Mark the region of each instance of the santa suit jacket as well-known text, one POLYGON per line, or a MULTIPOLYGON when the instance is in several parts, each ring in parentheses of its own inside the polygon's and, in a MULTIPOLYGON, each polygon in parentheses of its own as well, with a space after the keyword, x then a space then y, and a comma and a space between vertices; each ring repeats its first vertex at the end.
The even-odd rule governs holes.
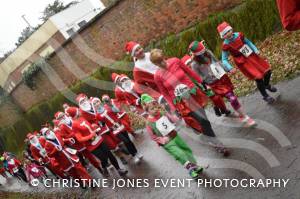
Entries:
POLYGON ((79 162, 79 158, 74 154, 73 154, 68 151, 67 150, 63 141, 59 134, 55 134, 55 140, 49 140, 47 139, 45 143, 45 148, 49 157, 53 157, 58 162, 59 166, 63 171, 67 172, 75 166, 75 164, 79 162))
POLYGON ((158 68, 157 66, 153 64, 150 60, 150 53, 146 51, 144 59, 136 59, 134 65, 133 74, 134 80, 137 85, 137 90, 141 93, 147 93, 149 94, 156 99, 159 98, 160 94, 158 91, 158 88, 154 80, 154 75, 158 68))
POLYGON ((95 128, 91 125, 92 124, 83 117, 79 117, 78 119, 73 120, 72 128, 75 136, 77 140, 78 141, 86 146, 89 151, 93 151, 94 150, 103 142, 103 138, 102 137, 100 132, 96 137, 92 135, 92 134, 91 130, 95 130, 95 128))
MULTIPOLYGON (((39 162, 41 160, 44 162, 42 163, 47 163, 49 162, 49 158, 43 155, 41 151, 41 148, 39 148, 36 146, 32 144, 30 144, 30 148, 29 148, 31 152, 32 157, 37 161, 39 162)), ((46 142, 45 138, 41 137, 38 138, 38 139, 41 147, 44 148, 45 146, 45 142, 46 142)))
POLYGON ((277 4, 278 6, 281 19, 283 25, 286 30, 293 31, 300 29, 300 1, 298 0, 277 0, 277 4))
POLYGON ((60 135, 67 144, 71 147, 75 149, 80 152, 86 149, 85 145, 77 141, 74 133, 71 126, 65 125, 67 124, 60 123, 59 126, 59 131, 60 135), (75 142, 73 144, 73 140, 72 140, 73 138, 75 142))

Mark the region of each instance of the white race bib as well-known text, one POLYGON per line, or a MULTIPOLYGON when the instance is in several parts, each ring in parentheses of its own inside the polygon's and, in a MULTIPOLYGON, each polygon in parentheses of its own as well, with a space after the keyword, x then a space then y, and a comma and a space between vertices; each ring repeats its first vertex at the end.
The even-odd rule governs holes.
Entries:
POLYGON ((13 173, 17 173, 19 169, 16 167, 14 168, 13 169, 13 173))
POLYGON ((30 170, 34 173, 38 173, 40 171, 35 167, 34 167, 30 170))
POLYGON ((218 63, 212 63, 210 66, 211 70, 213 74, 217 79, 221 79, 223 75, 227 74, 226 73, 222 66, 218 63))
POLYGON ((245 57, 249 57, 253 52, 253 50, 246 44, 244 44, 239 50, 245 57))
POLYGON ((174 91, 174 95, 177 97, 181 97, 189 93, 189 89, 187 85, 183 84, 180 84, 176 86, 174 91))
POLYGON ((175 130, 176 126, 165 116, 163 116, 158 120, 156 122, 156 127, 160 133, 164 136, 168 135, 171 131, 175 130))

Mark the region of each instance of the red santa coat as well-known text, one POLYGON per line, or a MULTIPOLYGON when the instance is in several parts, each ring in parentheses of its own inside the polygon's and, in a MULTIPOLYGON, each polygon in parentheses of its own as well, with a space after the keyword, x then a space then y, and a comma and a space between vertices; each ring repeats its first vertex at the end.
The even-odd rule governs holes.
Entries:
POLYGON ((11 174, 14 173, 14 171, 13 173, 14 168, 18 168, 22 165, 20 161, 19 160, 15 158, 11 158, 11 159, 7 161, 7 167, 9 171, 11 174))
POLYGON ((61 123, 59 123, 59 129, 60 136, 65 140, 63 141, 68 141, 68 145, 80 152, 81 152, 86 149, 85 145, 81 143, 76 140, 74 133, 72 130, 72 126, 69 126, 65 124, 61 123), (71 139, 75 139, 74 142, 75 140, 74 144, 71 140, 71 139))
POLYGON ((29 148, 31 152, 32 157, 37 161, 39 162, 41 160, 44 162, 42 163, 47 163, 49 162, 49 158, 46 156, 45 155, 47 154, 42 153, 44 152, 40 150, 45 147, 45 142, 46 142, 45 138, 41 137, 39 138, 38 138, 40 145, 43 148, 40 148, 40 147, 36 145, 30 144, 30 148, 29 148))
POLYGON ((124 131, 126 131, 126 127, 122 124, 120 119, 119 119, 117 114, 107 105, 104 105, 104 112, 100 113, 99 112, 96 116, 97 119, 105 122, 105 123, 113 134, 116 135, 124 131))
POLYGON ((206 105, 208 100, 205 94, 198 88, 197 89, 194 81, 201 84, 202 79, 179 59, 177 58, 171 58, 167 60, 167 69, 165 70, 161 69, 157 71, 154 77, 157 85, 161 93, 167 101, 172 109, 177 109, 181 114, 186 123, 190 126, 199 131, 202 131, 200 124, 193 118, 189 116, 190 111, 195 111, 200 108, 206 105), (176 99, 174 91, 176 87, 181 84, 184 84, 190 89, 196 90, 196 93, 191 95, 190 99, 183 99, 175 104, 173 99, 176 99))
POLYGON ((268 62, 263 59, 255 53, 252 53, 249 57, 245 57, 239 50, 245 45, 243 33, 238 33, 238 37, 232 42, 228 43, 230 44, 223 43, 222 50, 230 52, 230 53, 233 57, 234 62, 243 74, 250 79, 262 79, 266 73, 270 70, 270 66, 268 62))
POLYGON ((67 172, 74 167, 75 167, 76 164, 79 163, 79 158, 74 154, 73 154, 67 150, 63 141, 61 137, 57 134, 55 136, 55 140, 46 140, 45 144, 45 148, 49 157, 53 157, 58 162, 59 166, 63 171, 67 172))
POLYGON ((137 88, 136 89, 141 93, 147 93, 156 99, 160 97, 161 94, 158 92, 158 88, 154 80, 154 75, 158 68, 157 66, 153 64, 150 60, 150 53, 146 51, 144 59, 136 59, 134 64, 135 64, 133 71, 133 75, 135 83, 137 84, 137 88))
POLYGON ((134 132, 134 131, 131 126, 131 122, 129 117, 127 113, 123 109, 121 106, 122 105, 118 102, 119 101, 115 99, 111 99, 111 105, 107 105, 111 108, 114 106, 115 107, 120 110, 119 111, 118 113, 117 111, 117 115, 121 122, 126 127, 127 131, 131 133, 134 132))
POLYGON ((300 29, 300 1, 298 0, 277 0, 277 4, 278 6, 281 19, 283 25, 286 30, 293 31, 300 29))
POLYGON ((134 84, 134 88, 133 88, 132 92, 128 92, 122 89, 121 87, 117 86, 115 88, 115 96, 118 101, 122 104, 129 105, 136 107, 139 114, 143 114, 144 112, 142 107, 140 103, 140 95, 137 91, 136 86, 136 84, 134 84))
POLYGON ((73 120, 72 128, 75 136, 77 140, 85 145, 89 151, 93 151, 94 150, 103 142, 103 138, 100 133, 95 137, 94 135, 93 137, 91 130, 95 130, 95 128, 91 125, 92 124, 83 117, 79 117, 78 119, 73 120))

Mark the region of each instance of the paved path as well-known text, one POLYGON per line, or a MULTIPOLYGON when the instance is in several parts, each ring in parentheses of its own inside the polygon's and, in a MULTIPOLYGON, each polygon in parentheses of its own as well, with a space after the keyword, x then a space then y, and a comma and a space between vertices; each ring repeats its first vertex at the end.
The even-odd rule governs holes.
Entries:
MULTIPOLYGON (((230 147, 232 147, 232 155, 228 158, 224 158, 209 147, 201 144, 200 138, 188 129, 184 128, 181 133, 184 138, 192 148, 200 163, 211 165, 205 172, 205 178, 211 179, 222 178, 237 179, 261 178, 290 179, 286 188, 227 188, 223 187, 217 188, 206 188, 202 186, 198 187, 196 182, 192 182, 189 188, 186 183, 185 188, 154 188, 152 183, 156 178, 169 179, 173 178, 180 179, 187 179, 188 175, 182 167, 170 157, 166 153, 163 149, 158 147, 154 142, 150 141, 148 135, 145 133, 138 138, 138 147, 144 155, 144 162, 140 165, 129 165, 129 173, 128 178, 132 179, 141 178, 149 179, 151 187, 145 188, 117 188, 115 191, 110 188, 100 188, 85 192, 83 197, 88 198, 182 198, 200 198, 215 199, 226 198, 230 199, 263 198, 282 198, 295 199, 300 198, 300 149, 299 145, 300 141, 300 77, 291 81, 281 82, 277 86, 281 94, 276 103, 272 105, 268 105, 262 101, 258 92, 240 99, 248 114, 258 121, 259 125, 255 129, 245 128, 241 128, 238 123, 229 121, 225 118, 215 118, 212 110, 208 110, 208 115, 218 136, 230 147)), ((68 191, 67 194, 79 194, 78 189, 68 191)), ((36 189, 25 189, 23 185, 24 191, 36 191, 36 189)), ((92 173, 94 177, 99 177, 95 170, 92 173)))

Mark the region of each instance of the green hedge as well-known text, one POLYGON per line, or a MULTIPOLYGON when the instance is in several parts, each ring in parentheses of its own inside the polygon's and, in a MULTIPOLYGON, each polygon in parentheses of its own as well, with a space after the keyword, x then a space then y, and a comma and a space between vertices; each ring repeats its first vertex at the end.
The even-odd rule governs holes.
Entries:
MULTIPOLYGON (((200 22, 194 26, 187 29, 178 34, 171 34, 160 41, 151 42, 146 49, 154 48, 155 47, 163 49, 168 56, 182 57, 185 53, 186 55, 188 44, 194 40, 199 40, 204 39, 209 47, 218 55, 220 55, 221 40, 217 32, 216 28, 218 24, 225 20, 231 24, 236 31, 244 32, 247 37, 254 41, 262 40, 273 33, 276 28, 281 28, 276 5, 275 0, 249 0, 232 10, 221 13, 211 15, 205 20, 200 22)), ((65 102, 71 103, 65 98, 63 94, 59 93, 46 102, 44 102, 33 107, 25 114, 23 119, 18 122, 14 125, 10 127, 0 129, 2 137, 0 137, 5 143, 6 150, 15 151, 16 147, 22 145, 22 142, 27 132, 40 129, 41 124, 51 120, 55 112, 62 109, 62 104, 65 102)), ((101 67, 89 78, 79 81, 70 88, 73 92, 78 93, 83 92, 90 96, 96 96, 101 97, 102 94, 106 93, 113 96, 113 91, 105 91, 88 85, 88 82, 95 82, 96 79, 107 81, 111 81, 111 72, 124 73, 132 77, 130 70, 132 67, 132 63, 128 63, 130 57, 126 56, 123 61, 116 62, 109 67, 101 67), (120 69, 127 69, 124 71, 120 71, 120 69)))
POLYGON ((178 34, 172 34, 158 42, 152 42, 147 49, 155 47, 160 48, 164 51, 166 55, 180 57, 187 53, 188 45, 194 40, 199 40, 204 39, 212 51, 218 56, 220 55, 220 49, 222 41, 216 29, 221 22, 226 21, 232 25, 235 31, 242 32, 250 39, 254 41, 259 41, 263 40, 270 35, 274 33, 275 30, 281 29, 281 25, 275 0, 249 0, 232 10, 211 15, 205 20, 200 22, 194 26, 178 34))

